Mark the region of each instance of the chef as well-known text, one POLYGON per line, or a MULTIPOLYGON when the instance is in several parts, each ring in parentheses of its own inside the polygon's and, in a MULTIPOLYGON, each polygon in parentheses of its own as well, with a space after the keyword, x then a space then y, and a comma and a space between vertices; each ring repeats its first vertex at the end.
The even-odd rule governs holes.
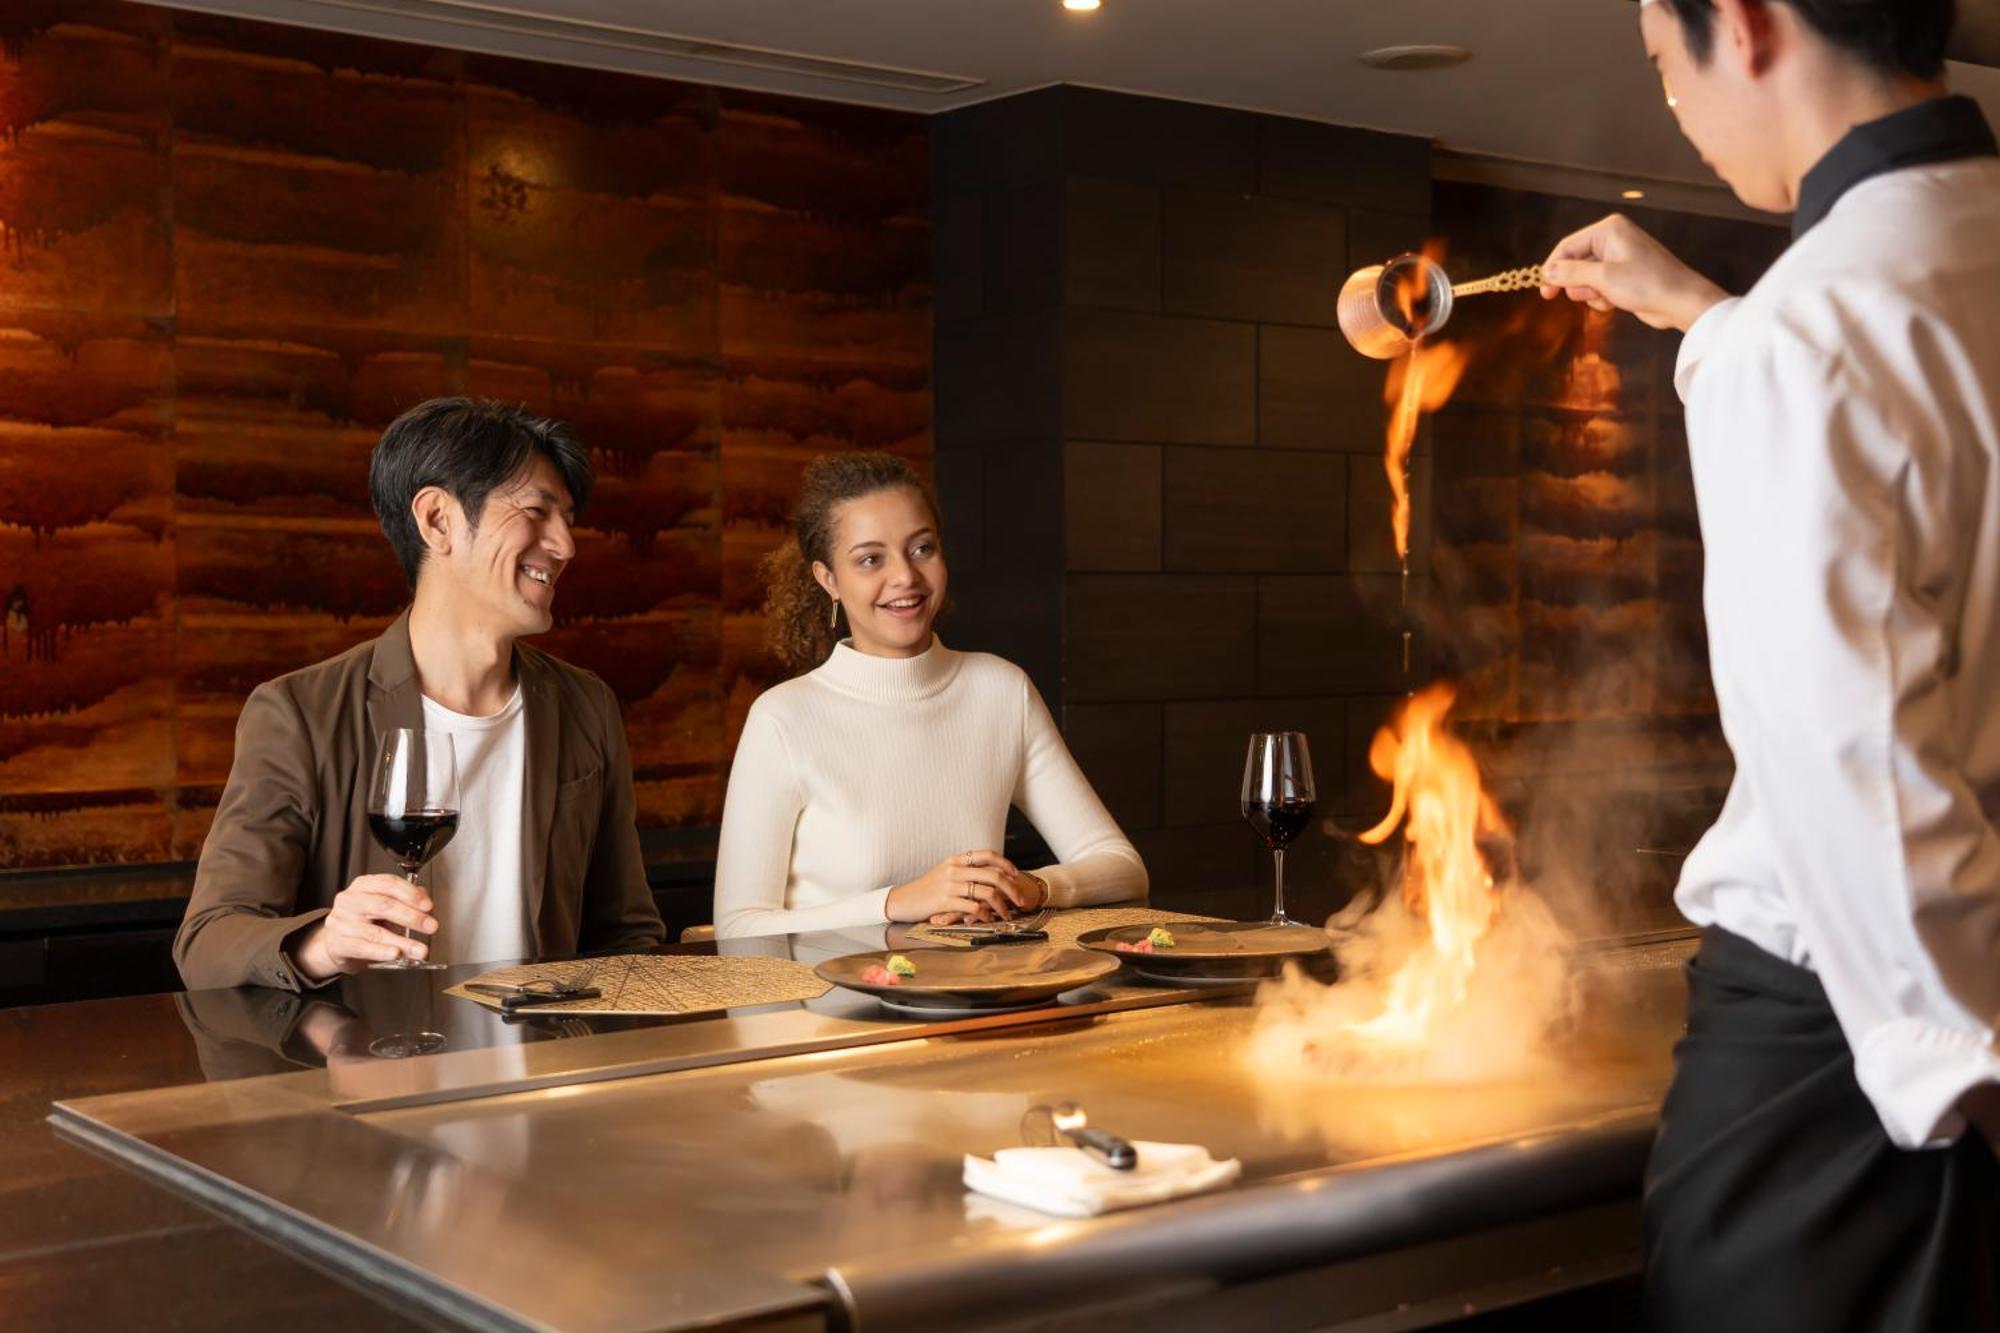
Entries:
POLYGON ((1691 971, 1690 1013, 1645 1190, 1649 1312, 1662 1329, 2000 1329, 2000 1059, 1993 1044, 2000 1005, 2000 364, 2000 156, 1977 103, 1948 95, 1942 76, 1953 0, 1641 0, 1642 37, 1683 133, 1748 206, 1792 214, 1793 244, 1746 296, 1729 298, 1625 218, 1612 216, 1560 242, 1544 268, 1544 292, 1685 331, 1674 379, 1684 404, 1707 563, 1705 598, 1715 692, 1738 770, 1721 816, 1686 863, 1676 899, 1704 935, 1691 971))

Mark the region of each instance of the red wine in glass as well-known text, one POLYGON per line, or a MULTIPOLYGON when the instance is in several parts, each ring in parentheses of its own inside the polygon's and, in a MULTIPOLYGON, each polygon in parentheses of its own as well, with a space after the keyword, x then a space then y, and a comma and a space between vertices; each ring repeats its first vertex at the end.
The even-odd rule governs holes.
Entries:
POLYGON ((460 816, 456 810, 424 809, 401 815, 371 813, 368 817, 370 831, 376 842, 397 857, 406 874, 414 874, 444 849, 456 832, 460 816))
POLYGON ((1306 737, 1299 732, 1253 734, 1248 744, 1240 803, 1243 815, 1262 842, 1273 852, 1275 875, 1274 924, 1296 924, 1285 910, 1284 883, 1284 851, 1308 825, 1315 805, 1316 794, 1306 737))
POLYGON ((1274 850, 1288 847, 1307 826, 1314 808, 1314 801, 1297 799, 1276 801, 1258 799, 1244 803, 1243 813, 1253 830, 1266 846, 1274 850))
MULTIPOLYGON (((406 878, 416 887, 422 867, 445 848, 457 831, 460 818, 454 747, 449 733, 402 728, 386 731, 380 738, 371 786, 367 817, 371 836, 395 857, 406 878)), ((405 957, 370 965, 385 969, 440 969, 442 963, 405 957)), ((405 937, 415 938, 409 928, 402 928, 405 937)))

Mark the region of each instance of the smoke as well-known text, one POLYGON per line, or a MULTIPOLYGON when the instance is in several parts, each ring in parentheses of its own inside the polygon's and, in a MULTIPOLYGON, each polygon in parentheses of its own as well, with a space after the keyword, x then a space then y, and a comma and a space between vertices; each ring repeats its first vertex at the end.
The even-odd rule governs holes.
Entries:
MULTIPOLYGON (((1295 969, 1262 990, 1246 1056, 1253 1074, 1268 1084, 1335 1083, 1404 1087, 1518 1079, 1553 1064, 1556 1037, 1577 1009, 1566 934, 1544 901, 1518 882, 1510 831, 1485 790, 1471 750, 1443 724, 1456 690, 1436 684, 1412 698, 1370 747, 1370 766, 1395 786, 1389 815, 1361 839, 1370 843, 1404 828, 1403 892, 1353 904, 1329 923, 1344 975, 1332 985, 1320 984, 1295 969)), ((1420 344, 1391 367, 1385 396, 1394 409, 1388 425, 1385 460, 1393 493, 1396 554, 1407 555, 1409 504, 1404 468, 1421 417, 1442 408, 1470 361, 1482 361, 1486 340, 1476 336, 1463 344, 1420 344)))
POLYGON ((1452 1085, 1526 1078, 1559 1067, 1561 1038, 1576 1020, 1578 987, 1568 952, 1569 936, 1539 896, 1517 884, 1504 887, 1500 912, 1482 941, 1462 999, 1439 998, 1422 1030, 1403 1038, 1385 1037, 1366 1028, 1388 1008, 1391 979, 1407 968, 1424 966, 1423 952, 1433 947, 1429 929, 1398 894, 1375 909, 1357 903, 1328 922, 1343 975, 1326 985, 1293 970, 1261 990, 1246 1061, 1259 1079, 1268 1083, 1309 1082, 1379 1085, 1452 1085))

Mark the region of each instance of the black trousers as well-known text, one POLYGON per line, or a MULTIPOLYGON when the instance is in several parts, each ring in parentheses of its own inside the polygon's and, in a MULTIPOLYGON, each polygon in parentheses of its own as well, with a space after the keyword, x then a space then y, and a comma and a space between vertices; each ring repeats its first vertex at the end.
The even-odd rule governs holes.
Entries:
POLYGON ((1673 1333, 1884 1330, 1914 1333, 2000 1332, 2000 1168, 1982 1136, 1970 1130, 1949 1150, 1905 1151, 1893 1146, 1855 1079, 1852 1054, 1816 976, 1724 930, 1709 928, 1690 967, 1689 1019, 1647 1174, 1644 1207, 1647 1247, 1647 1308, 1653 1327, 1673 1333))

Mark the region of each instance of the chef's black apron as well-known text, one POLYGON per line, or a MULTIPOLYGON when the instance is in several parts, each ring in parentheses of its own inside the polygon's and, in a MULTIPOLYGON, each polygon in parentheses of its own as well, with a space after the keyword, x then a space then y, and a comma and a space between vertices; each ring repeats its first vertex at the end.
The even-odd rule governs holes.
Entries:
POLYGON ((1856 1080, 1852 1053, 1817 976, 1727 931, 1711 926, 1689 968, 1689 1019, 1647 1174, 1644 1205, 1649 1320, 1662 1333, 1893 1331, 1915 1333, 2000 1330, 2000 1167, 1983 1137, 1971 1128, 1951 1148, 1908 1152, 1893 1145, 1856 1080))

